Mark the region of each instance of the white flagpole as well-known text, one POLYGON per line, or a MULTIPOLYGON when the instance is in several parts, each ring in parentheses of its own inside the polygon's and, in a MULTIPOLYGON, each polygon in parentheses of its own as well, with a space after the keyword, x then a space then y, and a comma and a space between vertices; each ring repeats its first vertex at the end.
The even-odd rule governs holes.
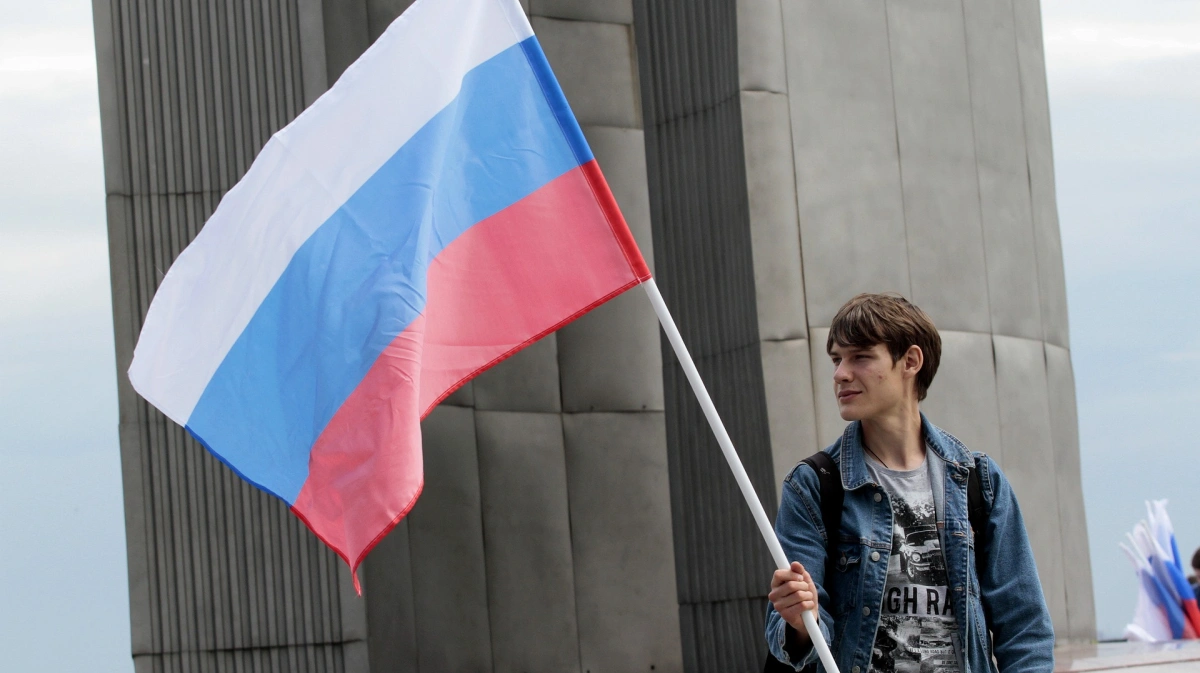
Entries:
MULTIPOLYGON (((649 297, 660 322, 680 362, 747 503, 763 538, 767 544, 778 569, 788 569, 790 564, 776 536, 772 525, 737 454, 707 390, 673 320, 654 279, 650 278, 642 284, 649 297)), ((837 666, 816 622, 813 610, 804 613, 803 620, 820 659, 828 673, 839 673, 837 666)))

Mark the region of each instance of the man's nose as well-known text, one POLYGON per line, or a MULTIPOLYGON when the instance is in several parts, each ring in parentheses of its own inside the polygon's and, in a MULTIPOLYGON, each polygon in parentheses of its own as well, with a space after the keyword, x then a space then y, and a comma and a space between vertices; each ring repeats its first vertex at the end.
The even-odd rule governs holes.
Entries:
POLYGON ((843 363, 836 365, 833 377, 835 382, 843 382, 848 381, 852 378, 843 363))

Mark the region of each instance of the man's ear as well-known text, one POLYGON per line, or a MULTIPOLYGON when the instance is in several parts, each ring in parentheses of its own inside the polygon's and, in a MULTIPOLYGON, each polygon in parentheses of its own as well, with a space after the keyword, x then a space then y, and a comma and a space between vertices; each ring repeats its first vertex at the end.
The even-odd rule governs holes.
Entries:
POLYGON ((923 366, 924 356, 923 352, 920 347, 914 344, 909 347, 902 358, 903 367, 906 375, 916 376, 923 366))

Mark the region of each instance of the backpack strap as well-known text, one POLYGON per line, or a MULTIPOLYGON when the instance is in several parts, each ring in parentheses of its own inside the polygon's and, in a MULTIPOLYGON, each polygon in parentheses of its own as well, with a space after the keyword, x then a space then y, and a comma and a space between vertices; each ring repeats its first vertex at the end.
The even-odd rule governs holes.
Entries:
POLYGON ((970 469, 967 487, 969 522, 973 531, 982 531, 986 525, 990 512, 983 495, 980 470, 976 466, 970 469))
POLYGON ((839 468, 830 456, 822 450, 801 461, 810 466, 818 476, 820 488, 820 505, 823 524, 826 534, 827 559, 832 558, 837 542, 837 537, 840 527, 844 497, 844 491, 841 481, 839 468))
POLYGON ((967 487, 968 505, 968 517, 975 543, 975 565, 977 574, 982 574, 985 568, 984 563, 987 556, 983 547, 981 533, 985 530, 991 511, 991 507, 984 497, 982 485, 982 473, 977 459, 969 472, 967 487))

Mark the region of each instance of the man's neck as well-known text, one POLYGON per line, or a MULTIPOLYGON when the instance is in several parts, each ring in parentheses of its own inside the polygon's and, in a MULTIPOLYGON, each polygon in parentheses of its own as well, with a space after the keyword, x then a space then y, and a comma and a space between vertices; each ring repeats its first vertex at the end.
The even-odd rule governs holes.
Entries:
POLYGON ((863 443, 888 469, 903 470, 917 469, 925 460, 925 446, 922 440, 922 429, 919 409, 915 403, 911 405, 905 405, 892 413, 862 421, 863 443))

